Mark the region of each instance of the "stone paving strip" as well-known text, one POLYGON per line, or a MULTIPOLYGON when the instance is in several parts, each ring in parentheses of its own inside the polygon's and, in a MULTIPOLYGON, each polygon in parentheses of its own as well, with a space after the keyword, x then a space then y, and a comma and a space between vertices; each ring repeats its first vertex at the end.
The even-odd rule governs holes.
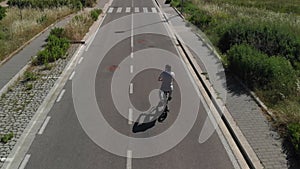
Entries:
POLYGON ((71 45, 71 46, 68 52, 68 56, 64 59, 60 59, 55 62, 50 64, 51 69, 49 70, 45 69, 45 66, 38 66, 32 67, 30 71, 38 74, 38 78, 33 81, 22 82, 22 77, 13 86, 9 87, 8 91, 0 96, 0 134, 7 134, 13 131, 13 138, 6 143, 0 142, 0 168, 1 168, 17 141, 22 134, 27 125, 49 92, 64 69, 70 59, 77 49, 78 45, 71 45))

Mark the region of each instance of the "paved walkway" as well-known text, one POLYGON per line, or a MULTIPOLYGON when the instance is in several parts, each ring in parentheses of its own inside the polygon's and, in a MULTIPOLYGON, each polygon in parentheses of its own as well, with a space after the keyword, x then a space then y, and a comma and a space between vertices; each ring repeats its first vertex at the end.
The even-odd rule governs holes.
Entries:
MULTIPOLYGON (((205 44, 195 33, 197 30, 190 25, 183 21, 182 17, 179 17, 175 10, 167 5, 161 3, 162 7, 174 29, 191 51, 202 69, 207 71, 209 79, 215 90, 221 95, 219 95, 225 102, 227 108, 258 157, 265 168, 272 169, 284 169, 289 168, 287 158, 283 151, 282 141, 276 132, 272 131, 270 124, 260 108, 244 88, 228 74, 225 75, 223 67, 220 61, 205 44)), ((159 1, 163 3, 163 0, 159 1)))

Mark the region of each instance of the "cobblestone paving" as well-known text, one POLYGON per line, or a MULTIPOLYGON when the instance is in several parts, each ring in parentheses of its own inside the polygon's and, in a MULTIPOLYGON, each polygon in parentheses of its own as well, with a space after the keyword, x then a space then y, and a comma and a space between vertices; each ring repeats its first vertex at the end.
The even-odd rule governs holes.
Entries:
POLYGON ((273 131, 271 126, 267 119, 260 108, 252 98, 240 84, 233 78, 229 76, 227 80, 228 93, 226 106, 250 144, 266 169, 284 169, 288 168, 288 164, 285 153, 283 153, 282 140, 277 132, 273 131))
POLYGON ((35 67, 32 71, 39 74, 38 79, 34 81, 23 82, 21 77, 20 82, 16 82, 16 84, 10 87, 7 93, 3 94, 0 98, 0 135, 7 134, 13 131, 14 137, 9 142, 5 143, 0 142, 0 168, 1 168, 17 141, 21 137, 22 133, 47 95, 64 69, 78 45, 72 45, 69 51, 69 56, 65 59, 61 59, 55 62, 50 70, 44 70, 43 66, 35 67))

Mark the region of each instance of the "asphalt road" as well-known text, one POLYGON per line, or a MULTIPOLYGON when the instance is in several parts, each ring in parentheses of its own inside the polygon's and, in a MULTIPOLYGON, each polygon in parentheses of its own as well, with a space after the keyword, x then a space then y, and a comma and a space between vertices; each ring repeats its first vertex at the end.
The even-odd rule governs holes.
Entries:
POLYGON ((235 168, 236 161, 223 138, 222 134, 215 132, 203 143, 199 143, 199 133, 204 126, 204 122, 208 114, 199 97, 191 79, 181 60, 163 21, 159 15, 158 10, 151 0, 114 0, 104 20, 102 25, 91 44, 87 45, 81 61, 76 69, 74 78, 68 81, 64 88, 65 92, 61 100, 55 104, 49 113, 50 120, 42 134, 37 134, 35 139, 27 153, 30 157, 25 168, 30 169, 102 169, 143 168, 150 169, 154 168, 171 169, 195 168, 230 169, 235 168), (173 99, 169 102, 170 111, 167 118, 161 124, 155 120, 160 114, 163 106, 159 103, 158 90, 161 84, 156 80, 166 64, 170 64, 176 75, 174 86, 173 99), (181 139, 177 137, 184 135, 181 139))

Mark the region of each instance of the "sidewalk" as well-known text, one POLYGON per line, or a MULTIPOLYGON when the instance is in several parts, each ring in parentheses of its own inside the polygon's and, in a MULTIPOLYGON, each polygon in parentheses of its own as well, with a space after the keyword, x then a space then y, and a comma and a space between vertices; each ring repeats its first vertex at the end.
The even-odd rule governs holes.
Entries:
POLYGON ((287 158, 283 151, 282 140, 276 132, 272 131, 270 124, 260 108, 244 88, 232 77, 226 73, 225 75, 222 64, 217 56, 213 54, 207 45, 195 33, 196 30, 190 25, 183 21, 183 20, 174 9, 163 3, 165 1, 160 0, 161 7, 166 14, 173 28, 182 39, 185 44, 190 50, 197 61, 202 70, 208 71, 207 72, 209 79, 213 87, 225 103, 226 106, 230 113, 261 162, 265 168, 274 169, 285 169, 289 168, 287 158))

